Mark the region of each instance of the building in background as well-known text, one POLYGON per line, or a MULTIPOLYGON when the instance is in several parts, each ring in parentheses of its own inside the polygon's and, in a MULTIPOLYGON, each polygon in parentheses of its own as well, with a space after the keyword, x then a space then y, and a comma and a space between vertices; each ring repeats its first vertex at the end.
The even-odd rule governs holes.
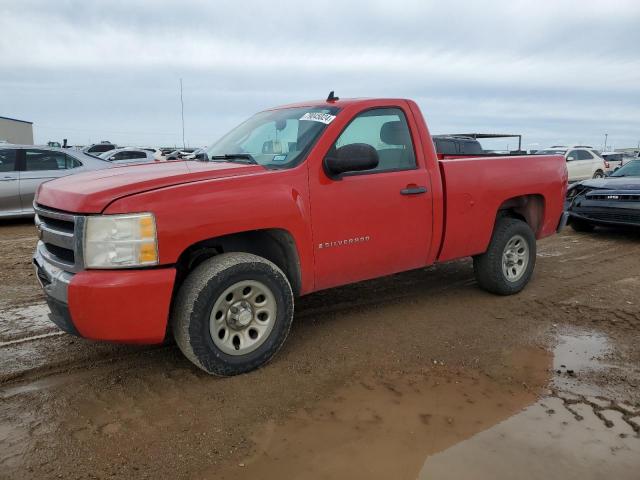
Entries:
POLYGON ((5 142, 14 144, 33 145, 33 122, 32 122, 5 117, 0 116, 0 142, 4 141, 5 142))

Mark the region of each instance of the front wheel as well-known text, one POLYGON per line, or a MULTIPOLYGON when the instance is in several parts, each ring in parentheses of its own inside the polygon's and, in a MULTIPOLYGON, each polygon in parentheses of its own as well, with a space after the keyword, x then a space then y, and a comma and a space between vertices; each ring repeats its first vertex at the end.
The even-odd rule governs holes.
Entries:
POLYGON ((268 362, 282 346, 289 332, 293 319, 294 303, 292 289, 284 273, 273 263, 261 257, 245 253, 227 253, 206 260, 190 273, 177 294, 172 320, 174 336, 179 347, 188 359, 208 373, 223 376, 229 376, 247 372, 257 368, 268 362))
POLYGON ((498 219, 488 249, 484 254, 474 257, 474 271, 476 279, 481 288, 490 292, 501 295, 510 295, 520 292, 529 281, 534 269, 536 257, 536 240, 533 232, 527 223, 518 219, 503 217, 498 219))

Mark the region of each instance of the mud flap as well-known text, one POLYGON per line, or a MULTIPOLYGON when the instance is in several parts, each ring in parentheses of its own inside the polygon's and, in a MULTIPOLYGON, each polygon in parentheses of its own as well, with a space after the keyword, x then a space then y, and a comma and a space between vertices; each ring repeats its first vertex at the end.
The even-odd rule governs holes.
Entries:
POLYGON ((569 212, 565 211, 564 210, 559 221, 556 231, 558 233, 567 225, 569 218, 569 212))

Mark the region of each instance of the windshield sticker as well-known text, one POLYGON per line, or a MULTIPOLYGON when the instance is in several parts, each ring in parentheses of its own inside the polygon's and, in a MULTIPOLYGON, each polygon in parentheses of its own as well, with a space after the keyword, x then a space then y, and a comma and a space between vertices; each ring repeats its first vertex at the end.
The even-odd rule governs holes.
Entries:
POLYGON ((273 162, 282 162, 286 161, 287 155, 285 154, 281 154, 279 155, 274 155, 274 157, 272 159, 273 162))
POLYGON ((329 114, 318 112, 308 112, 302 116, 299 120, 302 121, 306 120, 309 121, 314 121, 323 123, 329 125, 337 116, 329 114))

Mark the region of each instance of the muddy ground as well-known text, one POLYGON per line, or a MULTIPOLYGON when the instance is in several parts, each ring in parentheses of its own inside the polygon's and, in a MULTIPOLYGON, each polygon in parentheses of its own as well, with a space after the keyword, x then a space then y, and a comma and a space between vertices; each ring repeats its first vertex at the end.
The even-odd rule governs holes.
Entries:
POLYGON ((470 261, 460 261, 315 294, 298 300, 295 325, 284 349, 268 366, 250 374, 227 379, 209 377, 186 361, 175 346, 137 347, 93 343, 58 332, 46 319, 46 311, 29 262, 36 234, 28 221, 0 224, 0 478, 230 478, 333 478, 400 479, 597 478, 638 479, 640 460, 640 233, 600 230, 588 235, 565 230, 561 235, 540 241, 535 276, 525 292, 511 297, 496 297, 477 289, 470 261))

